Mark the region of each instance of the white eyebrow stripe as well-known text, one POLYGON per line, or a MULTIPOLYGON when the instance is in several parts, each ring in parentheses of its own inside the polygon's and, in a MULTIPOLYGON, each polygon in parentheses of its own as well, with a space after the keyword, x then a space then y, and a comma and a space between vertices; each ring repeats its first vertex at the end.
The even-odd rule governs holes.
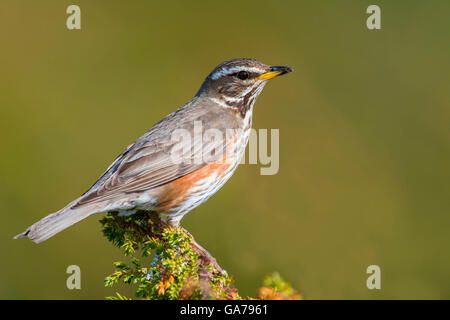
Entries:
POLYGON ((213 73, 210 77, 210 78, 214 80, 219 78, 225 75, 229 75, 240 71, 247 71, 259 73, 263 73, 266 71, 265 70, 254 67, 240 66, 234 66, 236 67, 226 68, 225 68, 219 71, 219 70, 213 73))

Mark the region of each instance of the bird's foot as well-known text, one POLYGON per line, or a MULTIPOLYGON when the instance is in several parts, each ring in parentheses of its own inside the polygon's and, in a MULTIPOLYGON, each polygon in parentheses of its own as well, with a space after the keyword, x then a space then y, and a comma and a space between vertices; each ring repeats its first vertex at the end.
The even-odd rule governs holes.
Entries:
POLYGON ((204 266, 208 266, 211 265, 215 271, 219 273, 220 274, 224 274, 226 271, 223 270, 218 264, 216 260, 207 250, 197 243, 192 235, 184 228, 180 227, 186 234, 192 238, 192 241, 191 246, 195 252, 199 255, 200 264, 204 266))

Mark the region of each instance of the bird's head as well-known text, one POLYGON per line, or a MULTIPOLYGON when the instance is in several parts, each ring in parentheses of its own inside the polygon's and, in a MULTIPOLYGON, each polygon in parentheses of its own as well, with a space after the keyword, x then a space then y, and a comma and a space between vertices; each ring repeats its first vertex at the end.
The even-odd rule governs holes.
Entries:
POLYGON ((232 59, 224 62, 219 65, 208 75, 196 96, 204 96, 209 98, 225 107, 236 108, 244 118, 246 113, 251 107, 257 97, 261 92, 267 81, 281 75, 294 71, 290 68, 285 66, 269 66, 253 59, 242 58, 238 59, 232 59))

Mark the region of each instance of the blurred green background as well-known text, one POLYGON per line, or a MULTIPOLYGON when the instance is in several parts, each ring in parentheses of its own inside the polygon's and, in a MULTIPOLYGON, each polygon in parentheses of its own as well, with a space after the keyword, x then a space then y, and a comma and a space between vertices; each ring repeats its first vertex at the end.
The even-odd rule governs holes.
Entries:
POLYGON ((0 162, 1 262, 0 299, 101 299, 118 291, 132 296, 131 289, 103 288, 103 278, 114 270, 111 262, 122 259, 122 253, 103 238, 98 216, 91 217, 38 246, 25 238, 15 242, 12 237, 44 216, 63 207, 86 190, 124 148, 172 110, 189 101, 213 67, 228 58, 251 57, 272 65, 290 65, 295 72, 268 84, 255 106, 254 127, 280 129, 280 171, 275 176, 260 176, 260 165, 242 165, 220 192, 184 218, 183 224, 235 279, 241 294, 254 296, 265 274, 277 270, 309 299, 363 299, 450 298, 450 168, 450 80, 449 1, 164 1, 0 1, 0 92, 2 148, 0 162), (66 7, 74 2, 82 8, 82 31, 69 31, 66 27, 66 7), (366 6, 377 3, 382 9, 382 30, 373 31, 366 29, 366 6), (73 264, 81 266, 82 290, 67 290, 65 267, 73 264), (366 289, 366 268, 373 264, 381 266, 381 290, 366 289))

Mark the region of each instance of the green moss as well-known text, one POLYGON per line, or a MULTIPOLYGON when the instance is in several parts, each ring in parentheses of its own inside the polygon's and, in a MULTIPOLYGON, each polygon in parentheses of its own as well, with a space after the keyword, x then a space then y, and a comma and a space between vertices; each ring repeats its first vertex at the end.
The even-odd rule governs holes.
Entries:
MULTIPOLYGON (((240 299, 236 289, 231 288, 232 280, 226 273, 219 273, 210 265, 205 266, 200 264, 198 255, 191 246, 193 239, 183 228, 159 228, 157 217, 147 213, 138 213, 129 217, 121 217, 113 213, 109 213, 101 220, 104 235, 116 246, 121 248, 126 256, 131 257, 131 263, 119 262, 114 263, 116 271, 105 279, 105 285, 110 287, 120 281, 124 283, 137 286, 135 293, 136 297, 155 300, 180 299, 240 299), (148 257, 152 260, 148 263, 144 263, 143 259, 148 257)), ((109 299, 125 299, 118 293, 116 297, 109 297, 109 299)))
POLYGON ((298 292, 293 289, 292 286, 283 279, 277 271, 271 274, 266 276, 263 281, 263 286, 259 289, 258 296, 259 299, 272 300, 297 300, 302 299, 298 292))

